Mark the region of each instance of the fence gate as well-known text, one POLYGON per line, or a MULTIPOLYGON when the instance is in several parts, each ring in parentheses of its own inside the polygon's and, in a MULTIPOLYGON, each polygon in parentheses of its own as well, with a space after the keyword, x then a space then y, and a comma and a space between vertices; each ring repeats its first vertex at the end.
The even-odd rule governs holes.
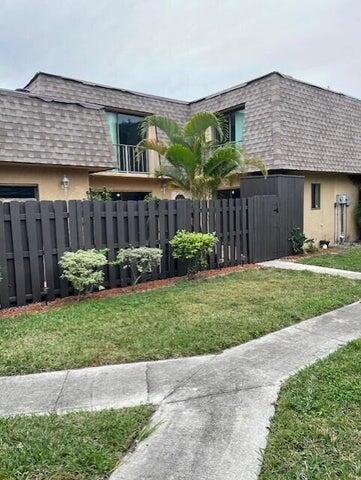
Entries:
POLYGON ((267 196, 255 196, 248 199, 248 213, 249 245, 249 262, 256 262, 270 260, 278 257, 283 254, 280 251, 280 208, 278 195, 269 195, 267 196))

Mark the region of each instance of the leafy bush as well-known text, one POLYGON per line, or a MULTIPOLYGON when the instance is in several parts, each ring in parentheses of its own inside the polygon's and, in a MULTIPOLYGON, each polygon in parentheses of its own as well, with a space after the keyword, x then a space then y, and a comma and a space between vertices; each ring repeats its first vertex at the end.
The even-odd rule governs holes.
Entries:
POLYGON ((163 253, 161 249, 158 248, 142 247, 137 248, 133 247, 123 249, 119 249, 116 259, 113 263, 121 266, 124 268, 128 268, 131 270, 133 285, 136 285, 140 279, 143 273, 151 273, 153 269, 159 266, 162 258, 163 253))
POLYGON ((111 190, 108 190, 105 186, 102 191, 96 191, 91 188, 86 192, 87 198, 89 200, 99 200, 104 201, 111 200, 111 190))
POLYGON ((359 202, 356 206, 354 210, 354 218, 356 226, 357 231, 360 239, 361 237, 361 202, 359 202))
POLYGON ((148 203, 153 202, 157 203, 155 204, 159 204, 159 203, 161 199, 151 193, 149 193, 144 197, 144 201, 148 203))
POLYGON ((104 278, 104 273, 101 268, 107 264, 106 251, 108 250, 98 250, 93 249, 89 250, 79 250, 75 252, 65 252, 59 261, 59 264, 63 271, 62 278, 66 279, 71 283, 78 295, 84 294, 93 290, 94 289, 101 289, 104 278))
POLYGON ((307 239, 307 238, 300 228, 296 227, 292 229, 291 234, 289 240, 291 243, 292 250, 294 254, 299 254, 304 253, 305 245, 306 244, 308 244, 312 251, 312 246, 310 245, 315 243, 313 239, 307 239))
POLYGON ((172 253, 174 258, 187 261, 187 271, 188 275, 194 275, 202 269, 208 267, 208 255, 211 254, 218 239, 214 233, 202 233, 190 232, 182 230, 177 232, 177 233, 170 242, 173 250, 172 253))

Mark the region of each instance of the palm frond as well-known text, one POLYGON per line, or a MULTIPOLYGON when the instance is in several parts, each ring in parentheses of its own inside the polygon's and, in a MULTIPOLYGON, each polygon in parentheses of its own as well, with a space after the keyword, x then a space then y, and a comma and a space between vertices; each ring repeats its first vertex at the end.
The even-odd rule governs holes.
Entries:
POLYGON ((171 142, 175 142, 182 138, 182 132, 180 128, 177 123, 173 120, 167 117, 160 115, 151 115, 146 117, 145 117, 140 126, 140 132, 142 137, 146 138, 149 127, 155 127, 164 132, 170 141, 171 142))
POLYGON ((193 151, 190 148, 183 145, 173 144, 168 148, 165 156, 169 163, 176 168, 180 168, 187 172, 189 175, 193 175, 197 167, 197 158, 193 151))
POLYGON ((235 171, 238 167, 240 154, 233 144, 227 144, 216 149, 208 159, 204 165, 204 173, 209 177, 215 176, 216 177, 227 176, 230 172, 235 171))
POLYGON ((159 141, 151 139, 143 139, 142 141, 138 143, 136 150, 137 151, 137 155, 141 154, 143 151, 147 150, 151 150, 156 152, 160 155, 163 156, 166 154, 168 147, 164 142, 159 141))
POLYGON ((257 158, 248 155, 244 147, 235 145, 234 146, 238 153, 238 169, 237 169, 239 173, 244 174, 248 172, 252 169, 260 170, 263 175, 267 177, 267 168, 264 162, 257 158))
POLYGON ((190 191, 191 187, 190 183, 189 178, 185 172, 171 165, 165 164, 159 167, 155 172, 156 177, 165 177, 169 180, 171 185, 184 191, 190 191))
POLYGON ((224 136, 225 125, 225 121, 223 116, 219 114, 208 112, 198 112, 191 117, 186 123, 183 129, 184 136, 188 139, 195 140, 200 138, 204 136, 209 127, 210 128, 214 129, 222 140, 224 136))

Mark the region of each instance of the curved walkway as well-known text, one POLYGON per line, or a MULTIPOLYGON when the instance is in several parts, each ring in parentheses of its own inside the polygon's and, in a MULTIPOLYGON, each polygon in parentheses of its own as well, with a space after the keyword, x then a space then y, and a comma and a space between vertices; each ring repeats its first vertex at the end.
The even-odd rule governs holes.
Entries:
POLYGON ((281 383, 300 369, 329 354, 348 342, 361 336, 361 304, 358 302, 230 349, 218 355, 82 369, 13 377, 0 377, 0 414, 60 412, 81 409, 94 410, 113 407, 117 408, 145 403, 160 405, 152 420, 153 433, 137 447, 111 476, 112 480, 250 480, 258 477, 262 449, 266 446, 267 430, 281 383))

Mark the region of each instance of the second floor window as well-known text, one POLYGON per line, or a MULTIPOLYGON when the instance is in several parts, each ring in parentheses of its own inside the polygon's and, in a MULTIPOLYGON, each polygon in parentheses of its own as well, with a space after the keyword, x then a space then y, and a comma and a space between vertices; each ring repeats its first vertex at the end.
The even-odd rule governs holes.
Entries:
POLYGON ((112 142, 116 149, 118 164, 118 169, 120 172, 141 173, 148 172, 148 165, 147 156, 145 152, 141 155, 137 155, 136 146, 141 140, 140 131, 140 127, 143 117, 130 114, 117 113, 113 112, 107 112, 107 119, 112 142))
MULTIPOLYGON (((238 110, 230 111, 222 114, 225 120, 226 128, 226 134, 223 142, 231 142, 236 143, 239 145, 243 145, 244 121, 244 109, 240 109, 238 110)), ((212 137, 219 141, 219 137, 215 130, 212 137)))
POLYGON ((226 141, 234 142, 242 145, 243 141, 244 123, 244 109, 240 110, 229 112, 225 113, 224 115, 228 129, 228 138, 226 138, 226 141))

